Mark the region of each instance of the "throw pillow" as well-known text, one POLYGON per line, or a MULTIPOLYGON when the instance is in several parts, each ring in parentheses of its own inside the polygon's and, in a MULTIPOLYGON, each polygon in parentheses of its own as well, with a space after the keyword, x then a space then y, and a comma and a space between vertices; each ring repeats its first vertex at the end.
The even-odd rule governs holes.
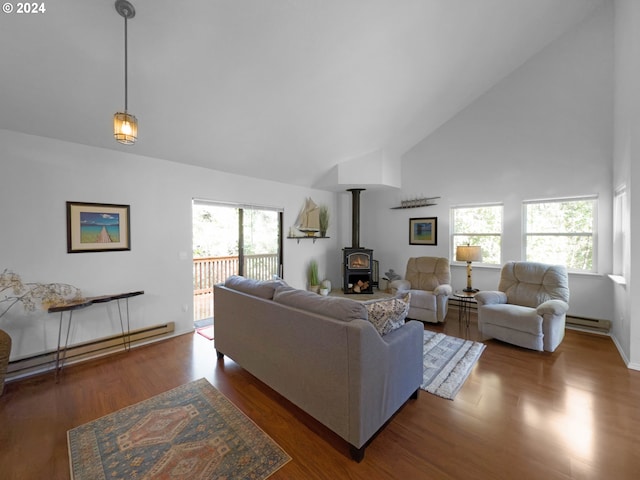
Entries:
POLYGON ((378 300, 364 303, 368 313, 368 319, 374 326, 381 336, 383 336, 401 327, 405 322, 409 309, 410 294, 408 292, 400 296, 388 299, 378 300))

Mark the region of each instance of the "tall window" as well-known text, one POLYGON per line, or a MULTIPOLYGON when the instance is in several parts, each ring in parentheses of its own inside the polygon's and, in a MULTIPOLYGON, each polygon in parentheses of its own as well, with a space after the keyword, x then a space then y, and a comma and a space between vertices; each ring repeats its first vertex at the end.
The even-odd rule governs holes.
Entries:
POLYGON ((503 206, 499 204, 487 205, 456 207, 451 208, 451 221, 452 227, 451 250, 454 261, 457 246, 470 244, 482 247, 483 264, 501 264, 501 252, 503 221, 503 206))
POLYGON ((596 229, 596 196, 577 198, 524 202, 525 244, 525 257, 527 261, 534 261, 553 264, 561 264, 566 265, 568 269, 580 271, 594 271, 595 259, 595 244, 594 233, 596 229))
POLYGON ((628 199, 626 186, 622 185, 616 189, 614 196, 614 208, 613 229, 614 233, 613 244, 613 273, 628 278, 629 252, 629 232, 630 228, 629 224, 628 203, 628 199))

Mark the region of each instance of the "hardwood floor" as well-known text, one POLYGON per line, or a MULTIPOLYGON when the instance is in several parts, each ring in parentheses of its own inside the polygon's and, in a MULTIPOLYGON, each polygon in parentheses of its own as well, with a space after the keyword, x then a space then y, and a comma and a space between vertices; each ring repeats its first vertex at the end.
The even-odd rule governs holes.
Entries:
MULTIPOLYGON (((0 478, 5 479, 69 479, 66 430, 190 381, 205 377, 286 450, 293 460, 269 478, 274 479, 590 479, 640 479, 640 372, 627 370, 609 337, 568 330, 564 341, 554 354, 529 351, 491 340, 461 391, 452 402, 421 391, 418 400, 410 400, 368 446, 362 464, 349 460, 348 444, 225 357, 223 364, 216 361, 213 343, 194 333, 80 365, 66 367, 58 385, 52 373, 8 384, 0 401, 0 478)), ((425 326, 435 331, 480 340, 475 323, 469 329, 459 326, 455 310, 444 326, 425 326)))

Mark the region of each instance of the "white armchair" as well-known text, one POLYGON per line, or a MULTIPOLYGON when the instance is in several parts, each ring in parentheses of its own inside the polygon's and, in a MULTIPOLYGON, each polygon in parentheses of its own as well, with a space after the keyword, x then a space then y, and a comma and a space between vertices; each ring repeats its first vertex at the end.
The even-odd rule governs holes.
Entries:
POLYGON ((566 267, 532 262, 509 262, 502 267, 498 291, 482 291, 476 294, 475 298, 478 304, 478 329, 484 335, 523 347, 541 351, 553 352, 561 342, 564 336, 569 297, 568 278, 566 267))
POLYGON ((398 293, 410 292, 410 306, 407 318, 433 323, 444 322, 447 313, 448 299, 452 292, 450 284, 451 279, 449 259, 440 257, 415 257, 408 260, 405 279, 392 281, 389 286, 398 293))

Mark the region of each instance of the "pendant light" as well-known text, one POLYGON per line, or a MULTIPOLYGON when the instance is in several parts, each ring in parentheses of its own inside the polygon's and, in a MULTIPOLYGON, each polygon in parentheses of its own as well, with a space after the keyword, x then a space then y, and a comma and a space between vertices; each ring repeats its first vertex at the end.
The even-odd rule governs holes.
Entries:
POLYGON ((135 116, 127 113, 128 103, 128 65, 127 42, 127 21, 135 16, 135 10, 132 4, 126 0, 117 0, 115 3, 115 9, 124 19, 124 91, 125 93, 124 112, 118 112, 114 114, 114 138, 120 143, 127 145, 131 145, 135 143, 137 139, 138 122, 135 116))

